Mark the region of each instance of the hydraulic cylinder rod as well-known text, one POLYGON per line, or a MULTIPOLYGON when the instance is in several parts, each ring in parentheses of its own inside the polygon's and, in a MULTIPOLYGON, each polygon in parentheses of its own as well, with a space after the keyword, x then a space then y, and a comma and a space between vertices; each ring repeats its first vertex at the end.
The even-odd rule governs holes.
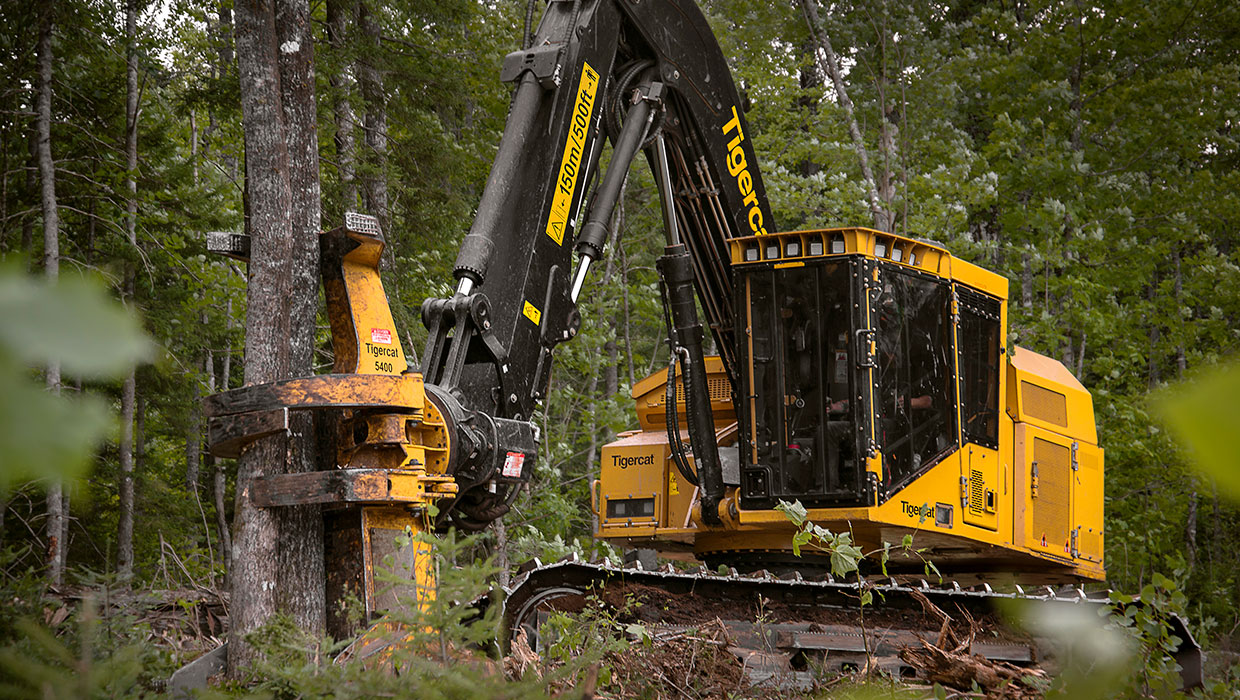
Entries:
POLYGON ((577 301, 587 271, 593 261, 601 258, 608 235, 609 223, 617 203, 631 164, 645 138, 654 114, 652 105, 661 93, 662 85, 656 82, 637 89, 634 101, 628 111, 624 124, 614 146, 612 160, 594 198, 588 217, 576 244, 576 250, 581 259, 574 277, 571 295, 573 301, 577 301))
POLYGON ((710 525, 721 525, 718 507, 724 493, 722 470, 716 441, 703 353, 703 329, 698 318, 693 288, 693 269, 691 257, 683 244, 677 243, 666 246, 664 255, 657 260, 657 267, 667 289, 667 300, 671 311, 672 333, 677 345, 687 351, 688 359, 682 366, 682 380, 685 390, 688 431, 701 491, 701 511, 703 521, 710 525))

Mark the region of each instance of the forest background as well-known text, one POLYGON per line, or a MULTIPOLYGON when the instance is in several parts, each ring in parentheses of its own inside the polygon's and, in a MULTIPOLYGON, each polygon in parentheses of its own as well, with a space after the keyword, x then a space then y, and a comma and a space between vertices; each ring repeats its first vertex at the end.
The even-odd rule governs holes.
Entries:
MULTIPOLYGON (((752 135, 780 229, 864 224, 939 241, 957 255, 1004 274, 1011 282, 1013 342, 1060 359, 1092 391, 1107 468, 1106 554, 1111 587, 1137 592, 1160 571, 1187 592, 1196 629, 1215 645, 1230 646, 1240 625, 1240 510, 1171 438, 1153 407, 1167 385, 1211 369, 1240 348, 1240 148, 1235 130, 1240 104, 1240 6, 1226 0, 1069 2, 844 2, 814 5, 841 68, 837 83, 799 2, 709 0, 703 3, 748 102, 752 135)), ((232 1, 13 1, 0 4, 0 253, 0 465, 0 588, 108 579, 139 588, 222 584, 230 551, 236 464, 204 455, 200 399, 243 382, 245 272, 240 264, 206 254, 207 231, 244 231, 246 174, 232 1), (150 340, 88 288, 102 287, 136 313, 150 340), (45 464, 73 467, 49 477, 45 464)), ((384 279, 409 350, 422 348, 417 310, 423 298, 451 293, 451 267, 499 142, 510 88, 498 80, 501 58, 520 46, 528 5, 518 0, 328 1, 309 4, 323 228, 337 226, 347 209, 373 213, 382 221, 393 251, 384 279)), ((540 418, 545 443, 529 489, 506 520, 504 550, 509 561, 595 551, 587 502, 600 445, 635 422, 627 389, 667 360, 654 264, 663 237, 653 184, 642 163, 629 180, 606 268, 583 301, 583 333, 559 350, 550 398, 540 418)), ((326 321, 320 313, 313 363, 320 372, 332 366, 326 321)), ((20 605, 0 610, 0 636, 10 637, 20 605)), ((1213 409, 1234 416, 1240 409, 1224 401, 1213 409)))

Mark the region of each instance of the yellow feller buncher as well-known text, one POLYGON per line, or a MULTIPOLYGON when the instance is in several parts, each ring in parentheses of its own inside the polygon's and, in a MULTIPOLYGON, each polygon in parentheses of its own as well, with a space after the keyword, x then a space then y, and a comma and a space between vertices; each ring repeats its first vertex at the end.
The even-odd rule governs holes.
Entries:
MULTIPOLYGON (((1104 581, 1103 462, 1089 392, 1058 362, 1008 342, 1006 279, 960 259, 933 242, 858 227, 777 233, 740 99, 709 25, 692 0, 577 0, 550 2, 529 46, 506 56, 500 78, 514 86, 507 124, 478 211, 455 262, 455 294, 425 301, 420 312, 429 335, 419 368, 409 367, 377 271, 384 238, 373 218, 357 215, 321 237, 322 267, 335 356, 334 373, 233 390, 207 400, 213 453, 232 456, 257 439, 287 431, 292 409, 320 412, 323 471, 261 477, 248 494, 261 507, 323 503, 331 633, 352 633, 337 603, 355 595, 373 620, 405 594, 375 586, 374 566, 390 555, 411 573, 424 600, 435 587, 428 550, 392 544, 403 531, 481 530, 505 514, 529 478, 542 441, 534 417, 549 388, 553 350, 581 327, 577 301, 603 251, 622 185, 638 152, 645 154, 660 190, 666 245, 657 263, 668 332, 669 366, 632 387, 640 427, 605 447, 592 498, 597 538, 706 564, 696 572, 635 562, 623 568, 571 560, 525 568, 508 593, 504 620, 536 638, 538 621, 559 603, 595 590, 643 592, 660 600, 652 623, 685 626, 720 618, 778 671, 795 672, 814 657, 839 667, 875 662, 908 674, 897 649, 938 631, 938 622, 912 623, 910 611, 960 609, 983 615, 998 599, 1029 598, 1093 615, 1101 602, 1078 589, 1028 586, 1104 581), (814 524, 851 535, 865 551, 912 539, 918 556, 892 557, 883 580, 835 581, 827 558, 793 554, 794 523, 776 506, 799 501, 814 524), (859 630, 850 616, 860 586, 878 588, 878 629, 859 630), (754 628, 756 609, 775 610, 774 619, 754 628), (606 169, 599 159, 606 140, 613 146, 606 169), (921 580, 929 564, 946 579, 921 580)), ((973 653, 1020 665, 1039 660, 1038 640, 1015 637, 975 643, 973 653)), ((1200 652, 1177 620, 1186 685, 1199 682, 1200 652)), ((221 235, 212 244, 217 251, 245 258, 245 238, 221 235)))

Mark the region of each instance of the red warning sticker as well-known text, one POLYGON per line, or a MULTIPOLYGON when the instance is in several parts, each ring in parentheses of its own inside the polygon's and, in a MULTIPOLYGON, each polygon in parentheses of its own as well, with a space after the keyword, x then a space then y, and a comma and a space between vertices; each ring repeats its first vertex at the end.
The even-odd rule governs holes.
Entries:
POLYGON ((373 343, 392 344, 392 334, 391 330, 383 328, 371 328, 371 342, 373 343))
POLYGON ((508 452, 502 470, 502 475, 505 477, 519 478, 522 473, 522 469, 525 456, 523 453, 513 452, 508 452))

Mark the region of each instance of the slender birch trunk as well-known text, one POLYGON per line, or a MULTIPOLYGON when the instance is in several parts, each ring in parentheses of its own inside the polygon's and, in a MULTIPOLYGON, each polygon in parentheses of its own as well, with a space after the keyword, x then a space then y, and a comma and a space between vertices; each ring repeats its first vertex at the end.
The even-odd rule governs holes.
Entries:
MULTIPOLYGON (((118 577, 127 583, 133 575, 134 488, 134 452, 133 439, 136 385, 136 370, 131 368, 122 385, 121 432, 119 447, 120 479, 119 490, 118 555, 117 561, 118 577)), ((137 191, 136 179, 137 157, 138 95, 136 32, 137 9, 136 0, 126 0, 126 133, 125 142, 126 164, 126 216, 125 223, 126 237, 130 246, 136 247, 137 191)), ((135 272, 132 265, 126 265, 123 296, 132 305, 135 291, 135 272)))
POLYGON ((831 80, 835 91, 838 103, 843 110, 854 148, 857 154, 862 173, 863 181, 875 228, 884 231, 890 231, 892 227, 891 214, 882 206, 864 142, 854 111, 854 107, 848 95, 838 58, 831 44, 829 36, 820 22, 817 10, 816 0, 798 0, 809 25, 812 34, 822 51, 822 57, 815 51, 815 56, 823 70, 831 80))
MULTIPOLYGON (((52 66, 54 59, 52 49, 55 3, 49 2, 42 8, 37 48, 37 96, 36 100, 37 138, 37 157, 41 191, 41 204, 43 220, 44 269, 47 279, 54 284, 58 280, 60 255, 59 250, 59 222, 54 163, 51 150, 51 133, 52 66)), ((48 484, 46 499, 47 514, 45 524, 48 579, 54 585, 62 585, 64 579, 65 555, 63 538, 67 513, 64 507, 63 485, 58 479, 48 484)), ((50 361, 46 369, 45 378, 48 391, 59 396, 61 389, 61 369, 58 361, 50 361)))

